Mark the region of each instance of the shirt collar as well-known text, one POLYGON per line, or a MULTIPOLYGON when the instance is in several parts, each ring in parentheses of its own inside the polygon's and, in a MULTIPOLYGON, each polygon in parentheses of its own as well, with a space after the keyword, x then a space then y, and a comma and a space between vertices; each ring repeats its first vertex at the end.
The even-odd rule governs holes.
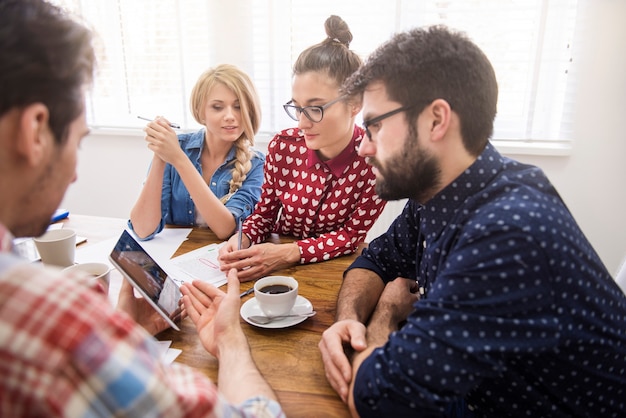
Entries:
POLYGON ((468 168, 452 182, 439 192, 421 208, 420 227, 427 242, 431 242, 438 237, 442 230, 450 224, 458 209, 468 199, 479 195, 484 188, 501 170, 504 163, 503 158, 491 143, 488 143, 484 150, 468 168))
POLYGON ((202 128, 189 136, 188 139, 184 145, 184 150, 198 149, 202 148, 205 136, 205 130, 206 129, 202 128))
POLYGON ((348 146, 347 145, 340 154, 333 158, 325 161, 321 160, 315 150, 309 149, 307 153, 307 168, 309 169, 319 163, 320 164, 327 167, 335 177, 340 178, 346 167, 353 161, 358 149, 357 140, 363 138, 359 130, 355 127, 352 138, 348 146))
MULTIPOLYGON (((202 149, 204 145, 205 133, 205 129, 203 128, 196 132, 191 135, 188 140, 184 146, 184 150, 202 149)), ((230 149, 223 164, 221 165, 228 163, 236 158, 236 148, 233 143, 230 149)), ((198 159, 200 158, 200 154, 198 154, 198 159)))

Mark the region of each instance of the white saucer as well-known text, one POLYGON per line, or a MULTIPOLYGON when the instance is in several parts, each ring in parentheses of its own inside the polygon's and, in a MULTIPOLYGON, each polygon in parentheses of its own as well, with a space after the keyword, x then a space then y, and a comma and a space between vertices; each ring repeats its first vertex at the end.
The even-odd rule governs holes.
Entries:
MULTIPOLYGON (((245 321, 252 325, 263 328, 272 328, 272 329, 289 327, 303 322, 308 317, 294 317, 279 319, 264 325, 257 324, 250 321, 246 318, 253 315, 264 315, 258 304, 256 298, 251 298, 242 305, 240 309, 240 315, 245 321)), ((290 312, 290 314, 304 314, 312 312, 313 307, 309 300, 299 295, 298 295, 294 306, 290 312)))

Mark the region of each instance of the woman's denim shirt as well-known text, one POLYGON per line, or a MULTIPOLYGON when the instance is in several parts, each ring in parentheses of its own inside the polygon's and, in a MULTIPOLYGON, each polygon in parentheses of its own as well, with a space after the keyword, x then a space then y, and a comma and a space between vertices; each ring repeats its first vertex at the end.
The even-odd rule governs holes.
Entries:
MULTIPOLYGON (((177 171, 168 163, 165 168, 161 201, 162 219, 157 229, 143 240, 151 239, 163 229, 166 224, 184 226, 194 226, 196 221, 195 206, 189 193, 177 171)), ((251 168, 241 187, 237 190, 225 204, 233 215, 236 222, 249 216, 260 197, 263 178, 264 153, 252 149, 251 168)), ((211 179, 209 186, 212 192, 219 198, 229 194, 232 167, 235 160, 236 148, 232 147, 223 163, 216 170, 211 179)), ((178 135, 180 145, 199 173, 202 174, 200 159, 201 152, 204 144, 205 130, 201 130, 197 132, 178 135)), ((129 219, 128 226, 132 231, 132 224, 129 219)))

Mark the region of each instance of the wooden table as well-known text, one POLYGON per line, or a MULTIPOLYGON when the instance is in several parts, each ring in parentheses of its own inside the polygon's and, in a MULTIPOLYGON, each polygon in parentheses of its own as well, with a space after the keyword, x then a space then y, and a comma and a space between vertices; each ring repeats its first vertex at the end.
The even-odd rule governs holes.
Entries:
MULTIPOLYGON (((340 287, 343 273, 356 256, 347 256, 317 264, 301 265, 277 271, 272 274, 290 275, 299 281, 299 294, 311 302, 317 314, 297 325, 283 329, 267 329, 254 327, 241 319, 243 329, 249 340, 253 357, 261 372, 275 391, 287 417, 350 417, 348 409, 327 382, 318 346, 322 332, 334 322, 336 296, 340 287)), ((180 333, 171 329, 158 334, 157 339, 172 340, 172 347, 183 351, 176 361, 200 370, 213 381, 217 381, 218 361, 205 351, 199 340, 194 326, 189 318, 182 322, 180 333)), ((118 219, 71 215, 66 224, 88 238, 88 243, 110 238, 119 233, 119 226, 124 224, 118 219)), ((195 228, 173 256, 180 255, 214 242, 220 242, 210 230, 195 228)), ((241 292, 253 286, 253 282, 241 283, 241 292)), ((243 297, 243 303, 253 296, 243 297)), ((273 241, 278 242, 281 238, 273 237, 273 241)))

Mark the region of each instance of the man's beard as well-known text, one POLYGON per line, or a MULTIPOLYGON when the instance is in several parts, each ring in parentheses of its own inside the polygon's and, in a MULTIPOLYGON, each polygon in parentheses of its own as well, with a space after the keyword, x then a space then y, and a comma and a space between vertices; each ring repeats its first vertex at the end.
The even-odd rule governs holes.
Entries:
POLYGON ((383 166, 374 156, 369 159, 370 164, 378 169, 379 175, 376 179, 376 192, 383 200, 396 200, 410 197, 420 203, 424 203, 431 198, 440 182, 441 172, 439 163, 432 153, 420 146, 416 132, 409 132, 405 141, 405 148, 394 155, 383 166))

